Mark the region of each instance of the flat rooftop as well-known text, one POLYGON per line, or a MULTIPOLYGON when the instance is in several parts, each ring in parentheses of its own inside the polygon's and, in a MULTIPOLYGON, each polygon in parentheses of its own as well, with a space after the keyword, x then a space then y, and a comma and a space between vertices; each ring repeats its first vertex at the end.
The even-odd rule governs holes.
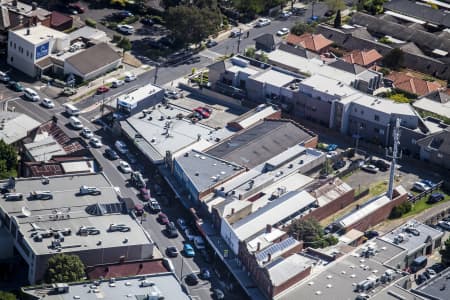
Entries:
POLYGON ((311 192, 312 195, 317 198, 319 206, 323 206, 333 201, 351 191, 352 187, 338 178, 336 178, 331 181, 327 183, 312 191, 311 192))
POLYGON ((159 104, 149 108, 145 117, 140 113, 135 114, 126 120, 121 122, 121 127, 125 132, 141 150, 146 155, 155 163, 161 163, 165 157, 167 151, 170 151, 173 155, 182 150, 195 144, 202 144, 198 150, 202 150, 212 146, 222 139, 231 135, 233 133, 225 129, 218 130, 200 123, 195 123, 185 117, 193 112, 176 105, 171 104, 165 105, 159 104))
POLYGON ((311 87, 315 90, 323 93, 337 96, 338 98, 342 98, 353 94, 358 93, 358 91, 345 84, 341 81, 337 79, 333 79, 323 75, 315 74, 308 78, 303 80, 300 84, 300 90, 302 86, 306 86, 311 87))
POLYGON ((148 295, 156 297, 150 299, 166 299, 187 300, 192 299, 184 293, 178 280, 173 273, 160 273, 158 274, 145 275, 132 277, 116 278, 114 283, 111 283, 107 280, 99 280, 98 286, 92 284, 80 283, 69 284, 69 292, 64 294, 53 294, 50 286, 46 286, 42 288, 24 288, 25 293, 41 298, 45 295, 45 299, 54 300, 68 300, 79 299, 92 300, 105 299, 112 300, 133 299, 140 300, 149 299, 148 295), (141 287, 144 276, 147 281, 153 282, 154 286, 141 287))
POLYGON ((27 28, 22 28, 14 31, 12 31, 23 39, 33 44, 38 44, 44 40, 50 39, 50 37, 54 39, 59 38, 63 39, 69 37, 69 35, 40 24, 27 28), (26 33, 29 28, 30 34, 26 33))
POLYGON ((54 176, 50 178, 48 184, 43 183, 42 178, 15 179, 15 193, 23 193, 23 200, 17 201, 8 201, 4 198, 0 198, 0 209, 15 220, 26 242, 36 255, 49 254, 60 252, 66 252, 83 251, 92 249, 149 244, 149 240, 138 225, 128 214, 124 214, 124 206, 119 201, 115 190, 102 173, 95 174, 54 176), (44 238, 40 241, 36 241, 34 237, 37 233, 42 233, 47 230, 56 230, 69 231, 72 232, 64 237, 60 251, 51 247, 53 238, 44 238), (101 192, 99 196, 90 195, 78 196, 79 188, 84 185, 97 187, 101 192), (35 191, 50 191, 54 199, 44 200, 37 200, 29 198, 29 193, 35 191), (94 227, 99 230, 99 234, 82 236, 76 234, 81 226, 94 227), (130 228, 130 232, 108 232, 109 224, 124 224, 130 228))
POLYGON ((0 123, 2 124, 0 127, 0 139, 4 141, 5 143, 10 144, 14 143, 24 138, 28 135, 30 131, 40 126, 41 123, 32 118, 25 114, 13 112, 0 112, 0 123))
POLYGON ((440 273, 435 277, 431 279, 426 281, 422 284, 417 287, 413 292, 426 298, 426 299, 441 300, 449 300, 449 291, 447 286, 450 282, 450 268, 447 269, 440 273))
POLYGON ((122 104, 122 105, 131 107, 135 106, 138 102, 143 100, 154 95, 162 90, 160 87, 154 85, 149 83, 130 92, 119 96, 117 98, 117 104, 122 104))
POLYGON ((382 112, 382 113, 404 115, 409 115, 416 116, 415 112, 411 105, 407 103, 397 103, 392 100, 374 97, 370 95, 358 92, 359 97, 358 97, 353 100, 353 104, 361 105, 361 106, 382 112))
POLYGON ((444 234, 443 232, 435 229, 415 220, 411 220, 392 231, 387 233, 380 238, 388 242, 393 243, 407 250, 409 254, 414 253, 419 248, 423 247, 426 243, 426 242, 430 237, 434 240, 443 236, 444 234))
POLYGON ((207 154, 218 157, 227 161, 233 162, 247 167, 252 168, 272 158, 295 145, 304 143, 315 136, 312 132, 303 128, 292 121, 280 120, 264 120, 247 129, 237 133, 228 139, 208 150, 207 154))
POLYGON ((313 266, 314 260, 302 255, 298 254, 292 254, 286 258, 282 257, 277 258, 266 266, 267 271, 274 286, 279 286, 287 281, 296 275, 313 266))
POLYGON ((251 78, 256 81, 278 87, 282 87, 287 85, 294 81, 295 80, 300 78, 288 74, 274 69, 270 69, 260 73, 252 76, 251 78))
POLYGON ((244 171, 244 168, 238 165, 215 157, 204 153, 193 150, 185 153, 185 154, 176 158, 176 162, 184 170, 184 175, 188 177, 198 192, 204 191, 215 185, 219 184, 220 182, 225 181, 229 178, 233 177, 239 173, 244 171))
MULTIPOLYGON (((359 293, 355 291, 355 285, 371 277, 379 277, 383 275, 387 269, 392 270, 384 265, 388 258, 391 258, 401 254, 404 250, 394 245, 376 239, 366 243, 352 252, 330 263, 314 276, 309 277, 293 288, 289 290, 278 299, 288 300, 309 299, 325 300, 336 299, 342 300, 349 299, 355 299, 359 293), (367 258, 362 255, 363 249, 368 247, 369 245, 376 250, 374 256, 367 258)), ((370 294, 372 297, 394 282, 393 281, 386 284, 382 284, 370 290, 370 294)), ((394 278, 395 280, 403 276, 394 272, 394 278)))

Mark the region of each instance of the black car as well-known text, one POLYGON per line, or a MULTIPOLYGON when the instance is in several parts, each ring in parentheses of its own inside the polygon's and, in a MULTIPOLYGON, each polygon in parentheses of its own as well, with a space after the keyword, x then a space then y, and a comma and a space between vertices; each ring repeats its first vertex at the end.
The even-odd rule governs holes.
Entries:
POLYGON ((166 230, 165 228, 168 237, 172 238, 176 238, 179 235, 175 225, 173 222, 171 222, 166 225, 166 230))
POLYGON ((445 197, 444 196, 442 193, 434 193, 430 195, 427 201, 428 204, 433 204, 441 201, 444 200, 445 197))
POLYGON ((155 23, 154 22, 151 18, 144 18, 140 20, 141 23, 145 25, 151 26, 155 23))
POLYGON ((105 157, 111 160, 115 160, 119 158, 118 154, 117 153, 117 152, 110 148, 107 148, 105 151, 105 157))
POLYGON ((364 235, 367 239, 371 239, 376 237, 380 235, 379 234, 378 232, 373 230, 368 230, 370 231, 366 231, 364 234, 364 235))
POLYGON ((418 276, 416 280, 417 285, 419 285, 426 281, 428 279, 424 273, 423 273, 419 275, 418 276))
POLYGON ((384 172, 388 170, 389 170, 390 166, 391 165, 383 160, 374 160, 376 161, 372 161, 372 164, 376 166, 380 171, 384 172))
POLYGON ((437 273, 438 273, 442 272, 445 268, 446 267, 442 264, 440 263, 436 263, 429 268, 432 269, 437 273))
POLYGON ((210 40, 212 39, 208 40, 206 43, 206 47, 208 48, 211 48, 217 45, 218 43, 214 40, 210 40))
POLYGON ((185 282, 190 285, 195 285, 199 282, 198 277, 193 273, 188 274, 185 278, 185 282))
POLYGON ((337 170, 342 168, 345 167, 346 163, 344 160, 339 160, 335 162, 332 167, 333 167, 334 170, 337 170))
POLYGON ((170 257, 177 257, 179 252, 178 252, 177 248, 173 246, 170 246, 166 248, 166 255, 170 257))

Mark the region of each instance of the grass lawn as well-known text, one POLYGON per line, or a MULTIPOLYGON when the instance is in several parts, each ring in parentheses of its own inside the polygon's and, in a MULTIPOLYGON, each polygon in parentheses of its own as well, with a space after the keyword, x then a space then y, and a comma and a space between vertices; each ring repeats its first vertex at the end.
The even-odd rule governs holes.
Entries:
POLYGON ((425 201, 427 201, 429 196, 426 196, 414 203, 413 204, 412 210, 406 214, 403 215, 402 218, 412 216, 417 214, 431 207, 450 200, 450 195, 446 194, 443 190, 437 190, 432 193, 438 192, 442 193, 445 197, 444 200, 434 204, 429 204, 425 201))

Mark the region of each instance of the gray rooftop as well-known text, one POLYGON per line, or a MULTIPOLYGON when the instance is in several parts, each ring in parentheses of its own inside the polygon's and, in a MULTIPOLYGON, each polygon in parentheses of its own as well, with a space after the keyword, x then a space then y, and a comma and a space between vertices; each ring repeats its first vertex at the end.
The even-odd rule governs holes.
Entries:
POLYGON ((314 137, 313 133, 290 121, 278 120, 264 120, 249 128, 238 133, 207 151, 207 154, 251 168, 267 161, 295 145, 304 143, 314 137))
MULTIPOLYGON (((371 276, 381 277, 389 268, 383 265, 387 258, 395 257, 405 251, 394 245, 376 239, 363 245, 351 253, 342 257, 331 263, 321 270, 321 272, 309 278, 286 293, 277 299, 289 300, 308 299, 326 300, 335 299, 340 300, 355 299, 359 293, 355 291, 355 285, 371 276), (375 255, 368 258, 363 257, 361 252, 370 245, 375 249, 375 255)), ((386 283, 370 290, 370 294, 372 297, 383 290, 387 286, 392 283, 386 283)), ((403 275, 395 273, 395 280, 403 275)))
POLYGON ((55 155, 63 155, 67 154, 62 145, 57 142, 54 137, 50 135, 44 138, 30 143, 24 144, 24 147, 32 157, 36 161, 47 161, 51 159, 55 155))
POLYGON ((275 286, 279 286, 286 282, 298 274, 302 272, 306 269, 311 267, 315 261, 305 256, 298 254, 294 254, 286 258, 280 257, 265 266, 268 272, 273 285, 275 286))
POLYGON ((69 292, 64 294, 55 294, 51 293, 51 288, 47 287, 41 288, 25 288, 24 291, 28 294, 44 298, 50 300, 71 300, 75 299, 92 300, 105 299, 112 300, 127 299, 140 300, 149 299, 148 296, 151 295, 156 297, 151 299, 166 299, 187 300, 191 298, 183 292, 179 282, 173 273, 160 273, 159 274, 145 275, 146 280, 154 283, 154 286, 144 287, 140 286, 144 276, 121 278, 116 278, 114 283, 104 280, 99 280, 99 286, 83 283, 74 283, 69 285, 69 292))
POLYGON ((415 220, 411 220, 392 231, 384 235, 381 239, 395 244, 407 250, 409 254, 414 253, 420 248, 426 245, 426 241, 430 238, 434 240, 443 236, 444 233, 415 220))
POLYGON ((218 184, 244 171, 244 168, 238 165, 215 157, 204 153, 193 150, 186 153, 176 159, 177 164, 183 169, 184 173, 191 181, 199 193, 209 188, 218 184))
POLYGON ((64 237, 61 252, 78 252, 93 249, 115 247, 123 247, 135 245, 144 245, 149 244, 149 240, 136 222, 131 219, 129 215, 123 214, 124 210, 122 205, 119 201, 113 186, 111 186, 103 174, 88 174, 86 175, 64 176, 51 177, 48 184, 44 184, 41 178, 16 179, 15 192, 23 194, 23 200, 17 201, 8 201, 4 198, 0 199, 0 209, 14 220, 23 236, 25 241, 36 255, 56 253, 56 249, 49 247, 53 238, 43 238, 41 242, 34 241, 34 235, 44 230, 58 230, 69 229, 72 233, 64 237), (95 196, 86 195, 82 196, 77 195, 81 185, 94 186, 101 190, 101 195, 95 196), (46 200, 36 200, 28 198, 29 193, 35 191, 50 191, 54 199, 46 200), (91 226, 101 231, 98 235, 81 236, 76 234, 81 226, 91 226), (125 224, 129 227, 131 233, 115 232, 108 233, 109 224, 125 224), (24 211, 28 211, 29 215, 25 216, 24 211), (129 240, 124 242, 125 238, 129 240))
POLYGON ((8 144, 14 143, 24 138, 28 135, 30 131, 38 127, 40 124, 39 122, 25 114, 13 112, 0 112, 0 139, 4 141, 8 144))
POLYGON ((450 282, 450 268, 448 268, 442 272, 436 277, 429 280, 417 287, 414 291, 416 294, 423 296, 427 299, 440 300, 449 300, 449 292, 450 284, 448 288, 447 286, 450 282))

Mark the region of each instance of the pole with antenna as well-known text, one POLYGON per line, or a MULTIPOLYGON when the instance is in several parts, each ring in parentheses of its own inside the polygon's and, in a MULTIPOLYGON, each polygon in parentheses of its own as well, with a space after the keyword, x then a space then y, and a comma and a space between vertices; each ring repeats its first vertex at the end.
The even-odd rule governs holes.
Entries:
POLYGON ((393 148, 392 155, 389 155, 389 152, 387 148, 386 151, 386 155, 387 157, 392 159, 390 169, 389 185, 387 193, 390 200, 394 199, 393 198, 393 194, 395 175, 396 164, 396 160, 401 158, 401 151, 399 154, 398 146, 400 143, 399 138, 400 140, 400 122, 401 122, 400 118, 397 118, 393 132, 393 148))

